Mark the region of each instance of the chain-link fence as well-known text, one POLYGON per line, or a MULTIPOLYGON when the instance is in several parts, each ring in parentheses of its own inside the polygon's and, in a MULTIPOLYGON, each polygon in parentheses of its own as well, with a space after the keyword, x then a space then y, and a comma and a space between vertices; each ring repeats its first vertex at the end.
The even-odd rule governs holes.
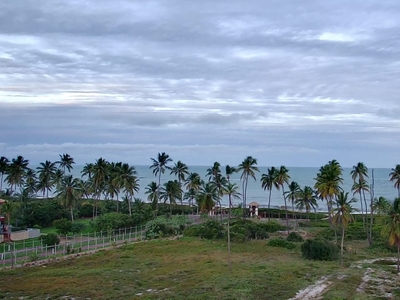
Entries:
POLYGON ((50 258, 100 249, 129 243, 139 241, 145 239, 145 225, 121 229, 105 232, 106 231, 84 234, 61 236, 59 245, 45 245, 40 238, 8 243, 0 244, 0 267, 7 267, 50 258))

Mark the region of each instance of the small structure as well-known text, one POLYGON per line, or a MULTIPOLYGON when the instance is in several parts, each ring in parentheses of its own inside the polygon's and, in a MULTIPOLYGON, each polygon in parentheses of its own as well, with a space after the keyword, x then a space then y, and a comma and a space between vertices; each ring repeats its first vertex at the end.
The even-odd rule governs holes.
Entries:
POLYGON ((258 203, 253 201, 254 202, 252 202, 248 204, 250 216, 253 217, 257 217, 258 215, 258 207, 261 205, 259 204, 258 203))
MULTIPOLYGON (((11 233, 10 228, 7 227, 5 223, 5 217, 0 215, 0 235, 4 236, 3 237, 2 242, 8 243, 6 242, 11 242, 11 233)), ((0 199, 0 205, 4 204, 6 201, 7 200, 0 199)))

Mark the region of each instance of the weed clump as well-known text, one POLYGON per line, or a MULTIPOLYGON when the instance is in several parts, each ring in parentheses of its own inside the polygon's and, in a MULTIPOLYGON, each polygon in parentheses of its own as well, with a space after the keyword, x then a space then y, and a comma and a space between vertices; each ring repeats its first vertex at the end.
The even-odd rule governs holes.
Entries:
POLYGON ((289 249, 293 249, 297 246, 291 242, 288 241, 284 239, 278 238, 276 238, 271 240, 266 244, 269 246, 274 247, 278 247, 285 248, 291 250, 289 249))
POLYGON ((304 240, 302 236, 296 232, 292 232, 288 235, 287 240, 287 241, 292 242, 304 242, 304 240))
POLYGON ((338 259, 339 255, 339 251, 338 247, 334 244, 330 242, 321 240, 306 240, 301 246, 302 256, 307 259, 315 260, 330 261, 338 259))

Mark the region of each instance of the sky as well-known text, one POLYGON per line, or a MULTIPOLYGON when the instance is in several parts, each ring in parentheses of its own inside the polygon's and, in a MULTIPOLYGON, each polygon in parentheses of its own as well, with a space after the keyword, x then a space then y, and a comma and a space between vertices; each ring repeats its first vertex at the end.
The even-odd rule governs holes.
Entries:
POLYGON ((346 168, 361 161, 370 167, 394 167, 400 160, 400 0, 338 0, 334 1, 242 0, 145 0, 74 0, 54 1, 15 0, 0 2, 0 155, 11 159, 21 154, 32 163, 59 160, 59 154, 68 153, 81 165, 102 157, 110 161, 121 161, 139 165, 150 165, 159 152, 166 152, 175 161, 180 160, 189 165, 212 165, 215 160, 223 164, 237 165, 247 156, 253 156, 261 166, 281 165, 318 167, 335 158, 346 168))

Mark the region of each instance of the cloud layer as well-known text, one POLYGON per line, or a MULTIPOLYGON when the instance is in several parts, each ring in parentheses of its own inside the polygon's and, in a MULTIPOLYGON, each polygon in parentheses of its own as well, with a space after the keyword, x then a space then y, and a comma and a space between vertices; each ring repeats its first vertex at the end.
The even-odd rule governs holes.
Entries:
POLYGON ((332 159, 337 159, 346 167, 361 161, 376 167, 392 167, 400 161, 400 86, 398 82, 400 70, 400 2, 392 0, 382 2, 369 0, 343 1, 309 1, 299 4, 289 1, 183 1, 107 1, 103 0, 73 1, 43 1, 13 0, 0 3, 0 153, 10 158, 21 154, 35 162, 57 159, 59 153, 69 152, 82 165, 101 156, 111 160, 122 160, 137 164, 150 164, 150 158, 164 151, 188 164, 211 165, 216 159, 222 163, 237 164, 247 155, 255 156, 262 165, 319 166, 332 159))

